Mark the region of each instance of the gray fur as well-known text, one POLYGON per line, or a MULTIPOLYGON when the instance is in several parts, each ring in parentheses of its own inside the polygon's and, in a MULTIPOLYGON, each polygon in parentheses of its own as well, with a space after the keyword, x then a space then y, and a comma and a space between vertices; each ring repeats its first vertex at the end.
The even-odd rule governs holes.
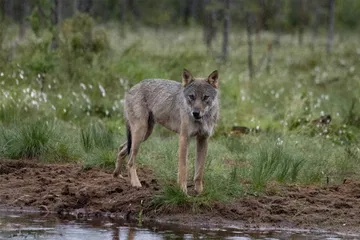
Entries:
POLYGON ((195 188, 198 192, 202 192, 202 179, 205 159, 207 148, 207 139, 213 134, 219 115, 219 104, 217 84, 217 71, 215 71, 207 78, 193 78, 189 71, 184 70, 183 77, 183 84, 172 80, 156 79, 150 79, 144 80, 133 87, 126 93, 124 108, 125 116, 129 133, 128 145, 124 144, 120 147, 114 176, 119 175, 120 171, 121 161, 126 155, 130 153, 128 165, 132 185, 137 187, 141 186, 136 173, 135 164, 135 160, 138 149, 141 142, 146 140, 151 134, 154 124, 158 123, 171 130, 180 134, 179 153, 179 169, 178 182, 186 193, 186 179, 187 177, 186 166, 188 138, 196 136, 198 141, 198 155, 197 155, 195 180, 196 184, 195 188), (131 152, 129 148, 131 145, 131 152))
POLYGON ((162 125, 168 129, 179 133, 181 121, 185 118, 189 121, 189 130, 188 135, 193 136, 197 135, 212 136, 218 117, 218 111, 219 105, 217 95, 217 90, 215 89, 208 83, 203 80, 196 80, 184 88, 180 83, 171 80, 155 79, 149 79, 141 82, 130 89, 125 99, 125 117, 130 122, 135 119, 141 119, 148 115, 151 111, 153 115, 154 121, 162 125), (206 106, 206 111, 200 121, 194 119, 191 114, 192 110, 192 106, 188 103, 185 94, 193 93, 198 98, 202 97, 205 93, 211 97, 211 101, 206 106))

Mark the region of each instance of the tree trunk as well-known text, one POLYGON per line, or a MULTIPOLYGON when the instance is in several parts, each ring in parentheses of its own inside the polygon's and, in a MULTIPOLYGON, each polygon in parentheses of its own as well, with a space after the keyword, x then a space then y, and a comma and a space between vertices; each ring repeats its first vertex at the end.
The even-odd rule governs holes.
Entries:
POLYGON ((57 21, 59 29, 61 27, 62 19, 62 14, 63 4, 63 0, 56 0, 58 1, 57 4, 56 8, 57 16, 57 21))
POLYGON ((311 45, 311 49, 315 50, 315 44, 318 34, 319 18, 320 10, 317 2, 315 1, 316 6, 314 8, 314 19, 312 33, 311 45))
POLYGON ((53 50, 57 48, 58 47, 59 33, 59 15, 58 17, 59 11, 58 13, 59 7, 59 2, 62 0, 53 0, 53 5, 51 9, 51 15, 52 31, 53 37, 52 35, 51 49, 53 50))
POLYGON ((191 0, 191 7, 190 12, 192 23, 197 20, 198 12, 197 13, 198 7, 197 9, 198 5, 197 7, 198 3, 197 0, 191 0))
POLYGON ((89 14, 92 8, 93 4, 93 0, 77 0, 78 2, 78 10, 81 12, 87 13, 89 14))
POLYGON ((121 26, 120 33, 121 37, 125 38, 125 22, 126 12, 127 4, 126 0, 118 0, 120 1, 119 5, 120 3, 120 28, 121 26))
POLYGON ((248 65, 249 75, 249 79, 252 79, 253 77, 253 58, 252 60, 253 55, 252 46, 253 46, 252 39, 252 25, 253 21, 252 20, 252 13, 248 12, 246 12, 246 28, 247 32, 248 48, 248 65))
POLYGON ((0 21, 4 21, 5 17, 5 0, 0 0, 0 21))
POLYGON ((298 30, 298 43, 300 46, 304 43, 303 42, 304 28, 302 24, 300 23, 298 30))
POLYGON ((265 4, 264 0, 258 0, 258 3, 257 3, 259 10, 256 14, 254 13, 255 20, 256 22, 255 26, 256 40, 258 42, 260 42, 261 38, 261 32, 263 31, 264 27, 264 12, 265 4))
POLYGON ((138 1, 134 0, 129 0, 128 3, 128 5, 135 17, 137 22, 139 22, 141 16, 140 15, 140 11, 138 5, 138 1))
POLYGON ((335 0, 328 0, 328 5, 329 3, 328 10, 328 34, 326 50, 328 54, 329 53, 332 51, 334 34, 334 20, 335 4, 335 0))
POLYGON ((190 22, 189 20, 191 15, 191 9, 192 1, 190 0, 186 0, 185 5, 183 11, 183 24, 186 26, 188 26, 190 22))
POLYGON ((280 45, 281 27, 281 10, 282 0, 276 0, 276 6, 275 4, 276 9, 275 24, 275 33, 276 35, 274 41, 274 45, 278 46, 280 45))
POLYGON ((223 33, 223 37, 222 54, 222 58, 225 62, 227 60, 228 54, 229 37, 230 25, 230 12, 229 14, 230 8, 230 0, 224 0, 224 18, 223 33))
POLYGON ((73 15, 76 15, 78 11, 78 8, 79 4, 78 0, 73 0, 73 15))
POLYGON ((300 14, 299 12, 299 17, 298 38, 299 45, 302 45, 303 43, 304 32, 305 26, 306 17, 307 1, 305 0, 300 0, 299 5, 300 3, 300 10, 299 8, 300 14))
POLYGON ((205 11, 203 16, 204 16, 203 24, 204 34, 204 41, 206 45, 209 52, 213 51, 212 50, 212 43, 215 37, 216 33, 215 20, 216 22, 216 14, 215 10, 211 9, 209 9, 209 5, 211 2, 211 0, 204 0, 204 7, 205 11))
POLYGON ((14 19, 13 12, 14 14, 14 9, 13 0, 3 0, 5 1, 4 4, 5 15, 9 18, 14 19))
POLYGON ((24 39, 26 31, 26 20, 25 22, 26 17, 29 13, 30 11, 29 0, 23 0, 23 2, 21 4, 20 22, 19 33, 19 39, 22 40, 24 39))

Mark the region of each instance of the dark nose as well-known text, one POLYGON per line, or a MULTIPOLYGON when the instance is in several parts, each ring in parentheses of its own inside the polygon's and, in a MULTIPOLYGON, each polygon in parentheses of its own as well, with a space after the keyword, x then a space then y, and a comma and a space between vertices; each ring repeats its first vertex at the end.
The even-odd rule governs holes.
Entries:
POLYGON ((201 112, 196 110, 192 112, 193 115, 195 119, 200 119, 201 118, 200 113, 201 112))

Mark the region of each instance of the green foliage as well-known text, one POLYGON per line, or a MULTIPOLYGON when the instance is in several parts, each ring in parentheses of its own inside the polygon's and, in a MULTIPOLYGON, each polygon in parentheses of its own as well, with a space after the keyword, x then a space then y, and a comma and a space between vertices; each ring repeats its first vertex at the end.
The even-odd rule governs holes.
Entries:
POLYGON ((193 212, 197 211, 201 208, 210 207, 211 201, 215 200, 210 198, 205 194, 200 195, 196 196, 191 196, 184 193, 177 185, 173 185, 165 184, 161 192, 153 197, 152 202, 158 206, 173 207, 184 207, 188 209, 190 208, 193 212))
MULTIPOLYGON (((12 58, 0 71, 0 156, 6 158, 34 157, 46 161, 71 161, 82 162, 85 168, 96 167, 113 168, 118 146, 125 133, 123 110, 124 92, 144 78, 163 78, 181 81, 181 72, 184 67, 190 69, 196 76, 205 76, 217 68, 220 72, 221 116, 215 135, 211 139, 206 163, 204 191, 200 196, 187 197, 176 187, 178 139, 173 133, 157 126, 152 137, 141 145, 137 165, 152 168, 164 191, 155 200, 159 204, 180 205, 195 208, 215 201, 229 201, 236 197, 262 191, 269 183, 294 184, 319 184, 327 182, 338 183, 345 178, 355 177, 360 165, 358 144, 360 139, 359 118, 360 114, 358 90, 360 82, 357 65, 358 55, 355 50, 359 39, 352 34, 342 43, 335 42, 337 50, 331 55, 327 55, 322 51, 324 39, 321 35, 315 51, 309 48, 296 46, 288 35, 284 35, 281 49, 274 48, 271 69, 267 72, 256 59, 262 59, 267 42, 273 40, 273 35, 263 34, 254 48, 254 61, 259 64, 254 80, 250 81, 246 76, 246 40, 241 32, 234 31, 232 38, 237 39, 237 45, 233 47, 227 63, 217 62, 215 56, 207 52, 201 38, 201 29, 184 30, 174 29, 153 31, 149 28, 141 29, 141 33, 130 32, 119 44, 116 28, 100 29, 88 15, 79 15, 64 22, 58 48, 52 51, 49 47, 52 37, 48 30, 41 30, 38 36, 16 47, 12 58), (247 135, 229 136, 231 128, 236 125, 256 129, 247 135), (326 113, 332 116, 331 123, 319 124, 315 120, 326 113)), ((189 183, 194 175, 195 143, 191 142, 189 152, 189 183)), ((6 34, 4 51, 10 51, 8 42, 12 35, 6 34)), ((216 38, 213 49, 220 49, 221 41, 216 38)))
POLYGON ((78 145, 74 144, 74 139, 70 131, 67 130, 65 136, 61 133, 68 127, 60 122, 48 121, 45 119, 41 119, 37 120, 18 122, 18 121, 8 126, 0 126, 0 142, 2 146, 0 149, 0 156, 13 159, 30 158, 35 158, 52 162, 57 161, 73 161, 79 159, 81 156, 81 152, 77 147, 78 145))
POLYGON ((335 11, 336 9, 336 17, 337 21, 341 27, 345 27, 351 29, 358 27, 358 20, 360 16, 360 3, 357 1, 337 1, 335 11))
POLYGON ((16 108, 15 104, 13 104, 6 102, 4 105, 0 106, 0 122, 1 122, 5 124, 11 123, 17 119, 18 115, 18 111, 16 108))
POLYGON ((114 142, 114 138, 112 132, 107 129, 102 122, 96 121, 98 122, 93 122, 88 125, 85 129, 81 129, 81 140, 84 150, 87 152, 95 148, 109 149, 113 149, 115 147, 114 142))
POLYGON ((93 167, 110 168, 114 168, 115 161, 117 152, 117 145, 115 144, 114 135, 104 124, 105 123, 98 121, 91 122, 84 128, 80 129, 80 143, 85 152, 84 160, 83 164, 85 169, 93 167))
POLYGON ((21 158, 38 158, 46 152, 50 150, 52 146, 50 145, 51 139, 54 135, 54 130, 52 124, 42 121, 37 121, 33 122, 30 122, 24 125, 19 128, 14 127, 13 129, 7 130, 3 129, 2 134, 5 144, 2 154, 6 157, 18 159, 21 158))
POLYGON ((38 43, 36 43, 30 46, 31 50, 27 52, 28 56, 25 57, 26 61, 24 62, 24 66, 25 66, 31 71, 38 74, 44 74, 53 72, 55 68, 58 61, 58 57, 49 49, 50 41, 51 39, 38 43))
POLYGON ((189 204, 190 202, 191 197, 187 196, 178 186, 166 185, 164 185, 162 193, 153 197, 153 200, 155 204, 160 205, 177 205, 179 206, 189 204))
POLYGON ((116 151, 107 149, 97 148, 95 149, 94 149, 90 152, 86 154, 84 160, 83 165, 84 169, 86 169, 94 167, 107 168, 112 169, 115 167, 116 151))
POLYGON ((103 52, 109 50, 109 44, 105 30, 99 29, 95 29, 95 22, 89 15, 81 13, 77 13, 73 18, 65 20, 62 26, 62 33, 64 40, 64 44, 63 49, 61 49, 62 52, 66 52, 76 58, 80 58, 81 57, 85 59, 85 61, 91 62, 94 54, 103 52))
POLYGON ((37 0, 33 2, 35 2, 35 6, 32 10, 31 14, 28 18, 31 27, 36 36, 40 37, 42 29, 43 30, 45 29, 50 31, 53 27, 57 27, 51 25, 51 13, 53 5, 54 4, 50 1, 44 0, 37 0))

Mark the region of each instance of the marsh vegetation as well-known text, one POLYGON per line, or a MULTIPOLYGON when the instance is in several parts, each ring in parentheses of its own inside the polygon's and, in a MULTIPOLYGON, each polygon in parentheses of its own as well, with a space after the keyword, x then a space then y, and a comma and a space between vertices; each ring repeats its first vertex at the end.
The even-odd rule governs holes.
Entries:
MULTIPOLYGON (((110 21, 99 24, 88 14, 80 13, 64 20, 58 30, 57 48, 52 48, 54 29, 46 25, 27 31, 26 38, 17 39, 18 25, 10 22, 2 22, 0 41, 0 157, 4 159, 37 159, 43 162, 67 162, 81 164, 85 170, 94 167, 113 169, 118 146, 125 139, 125 127, 122 108, 124 95, 127 89, 145 78, 161 78, 181 81, 181 72, 184 67, 201 76, 216 69, 220 72, 221 117, 215 133, 211 139, 206 166, 204 194, 197 197, 186 197, 175 187, 177 167, 177 135, 157 126, 152 137, 143 144, 138 159, 138 166, 153 169, 163 189, 163 193, 154 197, 154 202, 169 204, 191 203, 194 207, 215 201, 229 201, 240 196, 261 194, 268 184, 338 184, 350 179, 357 179, 360 166, 360 100, 359 95, 360 79, 358 34, 345 29, 335 36, 331 54, 325 51, 327 39, 324 28, 320 28, 314 45, 311 31, 304 31, 301 45, 290 30, 282 32, 280 45, 269 45, 275 37, 272 31, 262 30, 254 40, 252 52, 254 72, 250 79, 248 72, 248 39, 243 28, 234 27, 229 36, 229 51, 225 62, 220 51, 223 42, 220 36, 214 38, 210 52, 203 42, 202 28, 193 23, 190 27, 152 27, 139 25, 135 28, 126 22, 120 27, 119 23, 110 21), (231 130, 236 126, 246 126, 249 130, 246 134, 231 130)), ((195 149, 192 143, 189 158, 189 175, 192 179, 195 149)))

